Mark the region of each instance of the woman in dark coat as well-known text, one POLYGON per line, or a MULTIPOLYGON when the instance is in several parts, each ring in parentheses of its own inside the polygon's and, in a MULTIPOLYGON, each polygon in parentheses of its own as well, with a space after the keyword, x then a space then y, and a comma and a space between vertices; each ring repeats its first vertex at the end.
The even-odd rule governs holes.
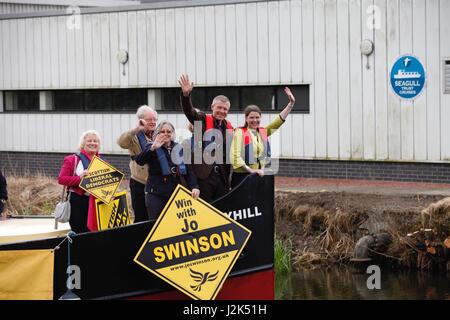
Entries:
POLYGON ((190 189, 194 199, 198 198, 200 192, 196 177, 183 162, 182 146, 174 142, 175 134, 174 126, 168 122, 161 122, 154 132, 153 141, 144 151, 135 157, 135 161, 140 165, 148 164, 148 170, 149 174, 145 190, 147 212, 150 220, 156 220, 178 184, 180 184, 190 189))

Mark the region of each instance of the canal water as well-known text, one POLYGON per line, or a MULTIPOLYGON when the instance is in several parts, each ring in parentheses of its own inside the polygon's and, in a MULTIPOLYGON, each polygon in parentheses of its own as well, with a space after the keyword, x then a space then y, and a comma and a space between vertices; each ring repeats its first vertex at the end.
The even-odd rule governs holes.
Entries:
POLYGON ((367 283, 369 278, 369 284, 373 284, 373 273, 368 274, 365 269, 359 269, 349 266, 340 266, 338 267, 309 270, 283 275, 276 274, 276 299, 285 300, 389 300, 402 300, 417 299, 422 300, 443 299, 450 300, 450 273, 436 273, 413 270, 386 270, 380 269, 379 285, 381 289, 369 289, 367 283))

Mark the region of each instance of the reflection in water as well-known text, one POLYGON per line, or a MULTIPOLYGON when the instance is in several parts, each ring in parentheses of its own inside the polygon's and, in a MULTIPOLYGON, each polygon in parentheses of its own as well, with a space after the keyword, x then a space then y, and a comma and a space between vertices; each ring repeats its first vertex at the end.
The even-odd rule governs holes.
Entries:
POLYGON ((276 299, 295 300, 313 300, 350 299, 354 300, 375 299, 383 299, 387 300, 392 299, 400 300, 413 299, 445 299, 450 300, 450 274, 438 274, 413 270, 394 270, 381 267, 381 289, 368 290, 367 285, 367 279, 372 274, 366 274, 366 269, 358 269, 348 266, 339 266, 341 267, 311 270, 306 270, 288 275, 276 275, 276 299))

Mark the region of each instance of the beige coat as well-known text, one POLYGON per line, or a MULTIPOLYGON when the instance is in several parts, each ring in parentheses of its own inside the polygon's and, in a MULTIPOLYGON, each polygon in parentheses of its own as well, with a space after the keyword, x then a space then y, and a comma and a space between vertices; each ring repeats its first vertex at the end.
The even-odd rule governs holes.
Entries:
MULTIPOLYGON (((124 149, 128 149, 130 156, 135 156, 142 152, 142 150, 137 137, 133 129, 123 133, 119 138, 117 142, 120 147, 124 149)), ((146 184, 148 176, 148 166, 146 165, 142 166, 138 165, 135 161, 131 159, 129 165, 131 174, 131 178, 143 184, 146 184)))

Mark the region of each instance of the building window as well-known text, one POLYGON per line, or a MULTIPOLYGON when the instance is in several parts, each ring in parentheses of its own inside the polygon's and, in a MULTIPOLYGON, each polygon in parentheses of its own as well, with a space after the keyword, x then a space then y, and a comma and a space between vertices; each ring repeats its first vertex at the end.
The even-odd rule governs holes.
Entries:
POLYGON ((126 111, 124 110, 132 111, 136 111, 137 108, 142 105, 146 105, 148 102, 148 96, 147 89, 121 89, 119 90, 111 90, 111 106, 112 110, 119 111, 126 111))
MULTIPOLYGON (((309 89, 309 85, 301 85, 297 86, 289 86, 296 100, 295 106, 292 111, 297 111, 301 113, 309 113, 310 104, 309 89)), ((284 87, 277 87, 276 98, 276 105, 278 106, 278 110, 280 110, 286 106, 288 102, 287 96, 284 92, 284 87)))
MULTIPOLYGON (((80 111, 102 112, 113 111, 135 111, 141 105, 148 104, 161 111, 170 111, 181 112, 180 97, 181 90, 178 86, 173 88, 149 89, 101 89, 79 90, 63 90, 45 91, 49 96, 49 105, 42 108, 43 111, 52 110, 61 112, 80 111), (149 99, 153 102, 148 103, 149 99), (151 97, 155 98, 154 102, 151 97)), ((253 104, 258 106, 264 111, 279 112, 289 103, 284 92, 284 85, 279 86, 195 87, 191 96, 194 107, 204 111, 210 111, 210 106, 215 96, 224 95, 230 99, 231 107, 230 112, 241 112, 249 105, 253 104)), ((5 111, 21 111, 40 110, 39 91, 27 91, 5 91, 4 98, 5 111)), ((291 85, 289 86, 296 98, 296 106, 292 112, 309 113, 309 85, 291 85)))
POLYGON ((59 111, 135 111, 139 105, 147 104, 147 89, 93 89, 91 90, 62 90, 54 91, 54 110, 59 111))
POLYGON ((6 111, 39 111, 39 91, 31 90, 24 90, 22 91, 5 91, 4 96, 4 105, 6 111))
MULTIPOLYGON (((231 87, 195 87, 191 95, 192 102, 194 107, 204 111, 210 110, 210 106, 213 98, 219 95, 224 95, 228 97, 230 101, 232 108, 238 104, 239 98, 239 92, 237 88, 231 87)), ((175 111, 181 111, 180 96, 181 92, 180 88, 163 88, 162 91, 162 99, 161 103, 160 110, 175 111)))
POLYGON ((203 103, 205 107, 205 110, 210 110, 210 107, 213 100, 216 96, 221 95, 225 95, 230 100, 231 110, 231 111, 235 110, 239 110, 240 102, 240 95, 239 88, 237 87, 210 87, 206 88, 201 88, 205 90, 205 99, 206 99, 203 103))
MULTIPOLYGON (((230 111, 243 111, 247 105, 253 104, 257 105, 264 111, 281 111, 287 105, 288 101, 284 91, 284 86, 243 86, 241 87, 195 87, 191 97, 194 107, 204 111, 208 111, 214 97, 218 95, 225 95, 230 99, 231 107, 230 111)), ((179 98, 180 92, 180 88, 163 88, 160 110, 175 111, 181 110, 179 98)), ((290 88, 296 98, 296 106, 293 111, 305 113, 309 113, 309 85, 291 85, 290 88)))
POLYGON ((84 93, 84 102, 85 110, 88 111, 107 110, 111 110, 112 104, 112 96, 108 90, 86 90, 84 93))
POLYGON ((54 92, 54 109, 58 111, 79 111, 83 110, 84 98, 84 94, 83 90, 58 90, 54 92))
POLYGON ((181 110, 180 99, 180 92, 181 92, 179 88, 167 88, 162 90, 161 97, 161 106, 157 106, 157 109, 162 110, 162 109, 168 111, 179 111, 181 110))
POLYGON ((444 58, 443 65, 443 80, 444 94, 450 94, 450 58, 444 58))
POLYGON ((244 110, 246 106, 251 105, 255 105, 259 106, 261 110, 268 110, 266 111, 276 110, 275 96, 276 88, 274 87, 260 86, 262 87, 244 87, 241 89, 241 93, 240 106, 239 110, 244 110))

